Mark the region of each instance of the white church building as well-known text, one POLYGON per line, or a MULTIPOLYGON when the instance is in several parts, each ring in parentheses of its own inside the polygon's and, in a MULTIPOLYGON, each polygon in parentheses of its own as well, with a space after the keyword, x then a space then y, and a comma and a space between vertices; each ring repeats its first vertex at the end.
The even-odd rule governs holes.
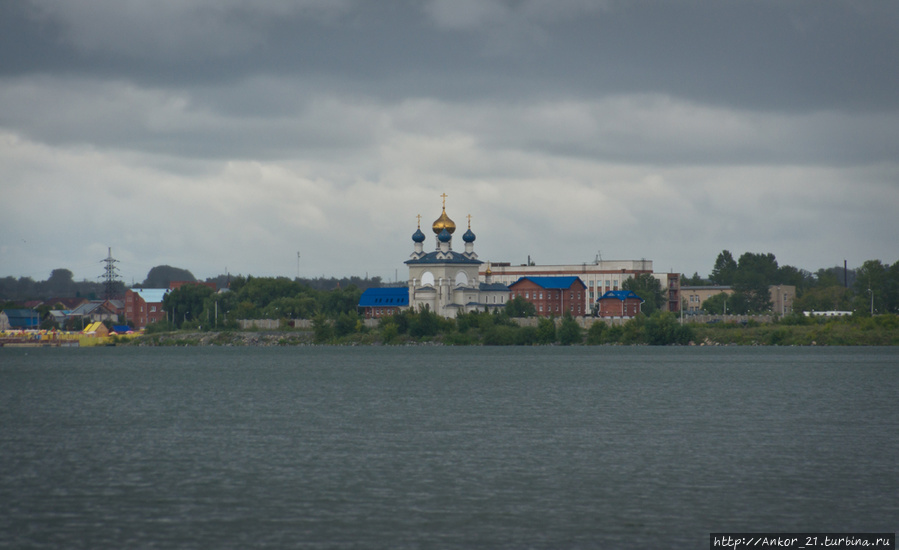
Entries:
POLYGON ((436 249, 430 252, 424 252, 425 235, 420 226, 420 215, 418 228, 412 237, 414 248, 411 258, 405 262, 409 268, 408 290, 409 294, 409 306, 417 310, 427 307, 433 312, 444 317, 455 317, 457 312, 486 311, 504 307, 510 296, 510 291, 507 285, 492 282, 490 270, 486 271, 484 281, 480 279, 479 273, 482 262, 474 251, 475 234, 471 230, 471 215, 468 216, 468 229, 462 236, 465 252, 453 251, 453 236, 457 225, 450 219, 445 210, 446 194, 442 194, 443 206, 441 216, 431 225, 435 236, 436 249))

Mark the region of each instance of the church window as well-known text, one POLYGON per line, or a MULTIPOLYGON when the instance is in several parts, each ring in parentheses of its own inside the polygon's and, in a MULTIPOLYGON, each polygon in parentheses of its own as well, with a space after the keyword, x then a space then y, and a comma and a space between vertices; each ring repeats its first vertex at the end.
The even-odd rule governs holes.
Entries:
POLYGON ((434 286, 435 280, 433 273, 429 272, 425 272, 422 276, 421 282, 423 286, 434 286))

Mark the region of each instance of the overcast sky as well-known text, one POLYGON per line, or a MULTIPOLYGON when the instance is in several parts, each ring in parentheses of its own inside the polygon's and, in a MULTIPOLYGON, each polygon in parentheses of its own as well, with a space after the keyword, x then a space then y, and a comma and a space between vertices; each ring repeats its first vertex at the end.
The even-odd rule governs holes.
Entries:
POLYGON ((446 194, 447 213, 463 229, 470 214, 480 260, 550 264, 639 259, 653 260, 655 270, 707 275, 720 251, 774 253, 780 263, 810 270, 877 259, 893 264, 899 256, 899 1, 737 0, 159 0, 0 0, 0 276, 48 278, 54 268, 71 268, 77 280, 99 278, 109 246, 125 283, 139 282, 158 264, 186 268, 200 279, 223 274, 301 277, 365 275, 404 280, 418 213, 428 235, 446 194))

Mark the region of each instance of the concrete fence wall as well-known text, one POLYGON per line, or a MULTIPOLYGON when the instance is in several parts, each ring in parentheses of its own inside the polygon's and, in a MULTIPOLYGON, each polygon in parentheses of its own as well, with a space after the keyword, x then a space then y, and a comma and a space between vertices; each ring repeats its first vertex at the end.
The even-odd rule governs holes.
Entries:
MULTIPOLYGON (((742 323, 752 320, 761 323, 769 323, 775 320, 775 316, 771 315, 683 315, 684 323, 725 323, 729 322, 742 323)), ((281 328, 280 321, 276 319, 251 319, 247 320, 239 320, 238 323, 241 330, 276 330, 281 328)), ((617 317, 608 318, 586 317, 575 317, 575 319, 582 328, 587 329, 597 322, 603 322, 610 326, 621 325, 632 319, 617 317)), ((298 329, 312 330, 312 320, 304 319, 297 319, 288 321, 290 327, 298 329)), ((529 318, 514 318, 513 320, 523 327, 529 326, 536 327, 539 320, 538 316, 529 318)), ((369 328, 376 328, 379 323, 379 319, 363 319, 364 325, 369 328)), ((557 327, 561 324, 562 318, 558 316, 555 321, 557 327)))

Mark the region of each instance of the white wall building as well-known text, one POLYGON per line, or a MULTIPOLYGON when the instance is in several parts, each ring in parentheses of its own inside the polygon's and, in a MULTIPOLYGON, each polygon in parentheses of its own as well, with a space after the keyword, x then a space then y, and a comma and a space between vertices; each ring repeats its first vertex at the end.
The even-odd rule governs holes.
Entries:
POLYGON ((598 299, 606 292, 620 290, 625 280, 636 275, 645 273, 650 274, 660 281, 662 290, 667 294, 667 311, 679 311, 680 275, 675 273, 654 273, 652 260, 628 260, 596 261, 591 263, 558 265, 524 265, 512 266, 508 263, 492 263, 484 265, 481 272, 483 276, 491 275, 495 282, 510 285, 523 276, 578 276, 588 288, 585 294, 585 312, 592 312, 598 299))
POLYGON ((427 307, 433 312, 445 317, 455 317, 459 311, 491 310, 504 307, 510 293, 507 285, 494 283, 485 273, 483 279, 479 272, 482 264, 474 250, 475 236, 470 227, 470 215, 468 229, 462 237, 465 252, 457 252, 452 249, 452 237, 457 225, 445 214, 445 193, 442 215, 431 225, 436 238, 436 250, 425 254, 423 249, 426 238, 419 226, 413 236, 414 250, 410 260, 405 261, 409 268, 409 306, 417 310, 427 307))

